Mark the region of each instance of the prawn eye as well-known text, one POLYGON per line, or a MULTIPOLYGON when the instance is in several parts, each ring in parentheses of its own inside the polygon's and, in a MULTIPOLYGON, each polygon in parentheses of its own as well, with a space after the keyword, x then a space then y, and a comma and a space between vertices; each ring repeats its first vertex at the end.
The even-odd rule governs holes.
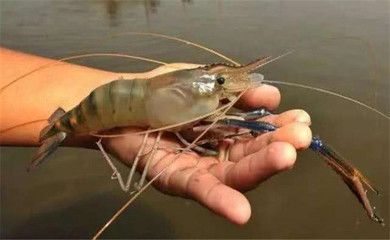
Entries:
POLYGON ((224 84, 225 80, 225 78, 223 77, 219 77, 215 80, 219 83, 217 84, 221 84, 220 85, 224 84))

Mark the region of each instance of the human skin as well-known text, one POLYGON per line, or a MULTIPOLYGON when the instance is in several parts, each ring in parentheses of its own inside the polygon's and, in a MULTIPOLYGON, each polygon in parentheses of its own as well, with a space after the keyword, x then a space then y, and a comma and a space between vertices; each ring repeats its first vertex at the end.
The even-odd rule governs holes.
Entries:
MULTIPOLYGON (((242 192, 252 189, 270 177, 285 170, 291 169, 296 159, 296 151, 307 148, 311 142, 310 119, 308 114, 302 110, 291 110, 279 114, 267 116, 262 119, 279 127, 276 131, 263 134, 250 140, 240 141, 235 142, 230 150, 229 161, 221 162, 213 157, 202 157, 194 153, 184 152, 179 156, 177 152, 171 150, 181 146, 179 142, 171 137, 164 135, 159 148, 150 166, 148 176, 149 180, 165 169, 153 185, 161 191, 166 193, 196 200, 214 212, 224 217, 235 224, 244 224, 249 220, 251 213, 250 204, 242 192)), ((3 87, 14 79, 41 66, 48 64, 57 64, 36 72, 11 85, 0 92, 0 146, 39 146, 38 138, 40 130, 46 125, 46 120, 59 106, 68 111, 76 105, 94 89, 101 85, 121 77, 128 79, 144 79, 179 69, 192 68, 198 65, 178 63, 162 66, 145 73, 115 73, 67 63, 59 63, 54 60, 26 54, 0 47, 0 86, 3 87), (36 122, 32 120, 42 120, 36 122)), ((104 138, 102 142, 106 151, 127 165, 131 165, 144 136, 129 134, 124 136, 115 138, 104 138)), ((247 91, 242 97, 237 106, 244 109, 252 109, 262 107, 272 110, 276 109, 280 102, 281 97, 277 88, 265 84, 259 87, 247 91)), ((65 141, 64 146, 96 148, 95 142, 99 140, 91 136, 71 136, 65 141)), ((121 133, 131 133, 139 130, 132 128, 121 129, 121 133)), ((156 135, 152 135, 148 140, 148 146, 152 145, 156 135)), ((140 162, 140 171, 144 168, 145 162, 143 157, 140 162)))

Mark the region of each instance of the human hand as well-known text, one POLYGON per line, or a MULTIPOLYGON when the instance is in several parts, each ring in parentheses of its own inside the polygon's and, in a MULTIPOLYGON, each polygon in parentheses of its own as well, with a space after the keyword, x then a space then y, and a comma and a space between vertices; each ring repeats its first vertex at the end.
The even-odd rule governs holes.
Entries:
MULTIPOLYGON (((250 140, 240 141, 235 142, 231 149, 228 161, 220 161, 214 157, 203 157, 194 153, 179 153, 168 150, 180 147, 179 141, 169 136, 163 137, 149 169, 148 178, 151 179, 166 168, 163 174, 155 181, 154 186, 161 191, 170 194, 193 199, 199 202, 214 212, 237 224, 243 224, 247 222, 251 214, 250 204, 241 192, 255 188, 261 182, 278 173, 291 168, 296 160, 296 150, 308 147, 311 141, 310 118, 308 114, 301 110, 292 110, 276 115, 265 116, 262 120, 280 126, 276 131, 263 134, 250 140)), ((271 110, 276 108, 280 101, 280 94, 277 88, 267 85, 263 85, 257 88, 249 90, 244 94, 238 106, 245 109, 264 107, 271 110)), ((126 164, 131 164, 141 144, 143 136, 139 135, 127 135, 122 137, 104 139, 103 144, 110 153, 126 164)), ((150 76, 171 70, 164 67, 155 70, 150 76)), ((155 136, 151 136, 146 145, 151 146, 155 140, 155 136)), ((145 167, 145 157, 140 161, 139 171, 145 167)), ((123 129, 122 133, 136 132, 136 129, 123 129)), ((183 67, 192 67, 194 66, 177 64, 174 68, 183 67)))

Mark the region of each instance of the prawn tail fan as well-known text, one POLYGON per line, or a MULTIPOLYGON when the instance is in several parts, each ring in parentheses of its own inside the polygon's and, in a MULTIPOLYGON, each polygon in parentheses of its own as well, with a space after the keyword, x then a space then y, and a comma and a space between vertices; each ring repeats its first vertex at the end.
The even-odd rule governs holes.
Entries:
POLYGON ((36 153, 33 158, 33 159, 27 169, 28 172, 36 168, 40 164, 52 153, 56 150, 66 137, 67 135, 66 133, 59 130, 55 127, 55 122, 63 116, 66 112, 61 108, 59 108, 49 117, 48 122, 49 124, 41 130, 39 138, 41 145, 36 153))

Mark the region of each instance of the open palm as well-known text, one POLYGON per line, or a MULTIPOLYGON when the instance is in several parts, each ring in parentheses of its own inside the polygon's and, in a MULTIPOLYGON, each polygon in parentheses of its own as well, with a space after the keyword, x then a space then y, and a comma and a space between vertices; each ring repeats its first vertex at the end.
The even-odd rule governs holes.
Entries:
MULTIPOLYGON (((163 192, 196 200, 214 212, 237 224, 243 224, 247 222, 251 214, 250 204, 241 191, 246 191, 255 188, 258 184, 277 173, 292 167, 296 159, 296 149, 308 148, 311 140, 311 132, 309 128, 310 118, 308 114, 301 110, 292 110, 276 115, 271 115, 261 119, 279 126, 276 131, 263 134, 250 140, 235 142, 231 149, 228 161, 220 161, 214 157, 202 157, 197 154, 188 152, 182 153, 179 157, 177 152, 171 150, 180 147, 179 141, 169 136, 163 137, 156 153, 149 167, 148 178, 152 178, 165 169, 164 173, 154 183, 156 188, 163 192)), ((126 164, 131 164, 142 142, 143 137, 139 135, 127 135, 122 137, 104 139, 103 145, 110 153, 126 164)), ((242 97, 239 107, 246 109, 264 107, 274 110, 280 103, 280 93, 276 88, 266 85, 250 90, 242 97)), ((139 171, 145 167, 145 157, 139 163, 139 171)), ((153 144, 155 136, 151 135, 148 141, 148 147, 153 144)), ((123 132, 133 132, 137 130, 131 129, 123 132)))

